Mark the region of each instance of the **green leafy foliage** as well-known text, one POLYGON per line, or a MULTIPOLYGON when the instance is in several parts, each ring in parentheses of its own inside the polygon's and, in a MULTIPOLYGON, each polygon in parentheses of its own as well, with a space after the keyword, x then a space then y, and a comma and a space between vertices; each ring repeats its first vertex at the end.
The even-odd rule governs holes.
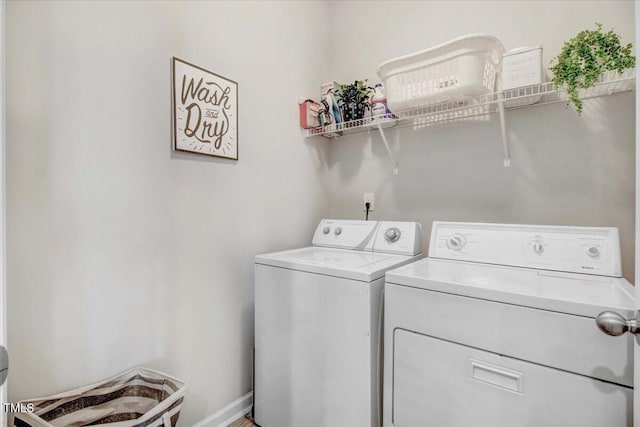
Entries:
POLYGON ((598 80, 602 73, 609 71, 615 71, 622 73, 625 69, 635 67, 636 59, 631 53, 632 43, 622 47, 620 37, 612 30, 606 33, 602 33, 602 24, 596 23, 597 30, 584 30, 573 38, 564 43, 561 53, 551 61, 557 63, 549 68, 554 73, 553 83, 559 87, 564 86, 569 96, 567 103, 573 102, 580 116, 584 105, 579 97, 579 89, 592 87, 598 80))
POLYGON ((360 119, 364 117, 364 112, 370 108, 370 104, 369 100, 370 96, 373 91, 372 87, 367 86, 367 79, 364 80, 356 81, 352 84, 341 84, 339 89, 336 93, 337 102, 342 112, 345 121, 360 119))

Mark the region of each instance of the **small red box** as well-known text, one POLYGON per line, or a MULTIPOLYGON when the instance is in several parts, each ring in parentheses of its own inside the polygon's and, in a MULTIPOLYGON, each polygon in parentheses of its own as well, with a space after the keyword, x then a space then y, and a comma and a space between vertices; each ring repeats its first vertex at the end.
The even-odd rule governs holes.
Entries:
POLYGON ((310 99, 308 99, 299 104, 300 120, 300 127, 307 129, 318 127, 319 125, 318 113, 320 108, 320 104, 310 99))

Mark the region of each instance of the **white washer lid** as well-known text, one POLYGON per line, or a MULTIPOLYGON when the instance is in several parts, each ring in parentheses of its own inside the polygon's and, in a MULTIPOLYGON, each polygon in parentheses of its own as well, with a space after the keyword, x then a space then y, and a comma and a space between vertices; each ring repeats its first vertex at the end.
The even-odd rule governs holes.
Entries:
POLYGON ((597 276, 577 273, 570 273, 515 267, 491 265, 469 262, 428 258, 389 272, 385 275, 387 283, 395 284, 475 298, 501 302, 569 314, 595 318, 601 312, 607 310, 615 311, 629 319, 635 316, 633 286, 623 278, 597 276))
POLYGON ((362 281, 370 282, 383 277, 386 271, 419 259, 418 257, 353 250, 318 247, 307 247, 303 248, 259 255, 255 257, 256 264, 272 266, 362 281))

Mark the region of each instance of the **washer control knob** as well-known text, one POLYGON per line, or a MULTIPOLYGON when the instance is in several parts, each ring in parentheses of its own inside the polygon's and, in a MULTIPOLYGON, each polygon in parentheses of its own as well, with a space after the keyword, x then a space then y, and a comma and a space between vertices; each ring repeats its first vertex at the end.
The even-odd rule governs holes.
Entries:
POLYGON ((466 242, 466 238, 461 234, 455 234, 450 237, 449 238, 446 243, 448 248, 455 251, 459 251, 460 250, 465 246, 466 242))
POLYGON ((535 242, 533 245, 533 250, 536 254, 540 255, 544 252, 544 248, 543 244, 539 242, 535 242))
POLYGON ((389 228, 385 231, 384 236, 387 241, 391 243, 393 243, 399 240, 401 236, 401 232, 398 228, 392 227, 393 228, 389 228))
POLYGON ((337 227, 334 231, 334 234, 337 236, 341 234, 342 232, 342 231, 341 227, 337 227))
POLYGON ((587 255, 593 258, 596 258, 600 256, 600 251, 597 247, 593 246, 590 246, 587 251, 587 255))
POLYGON ((324 227, 322 232, 326 235, 329 234, 331 229, 329 229, 331 228, 327 226, 325 227, 324 227))

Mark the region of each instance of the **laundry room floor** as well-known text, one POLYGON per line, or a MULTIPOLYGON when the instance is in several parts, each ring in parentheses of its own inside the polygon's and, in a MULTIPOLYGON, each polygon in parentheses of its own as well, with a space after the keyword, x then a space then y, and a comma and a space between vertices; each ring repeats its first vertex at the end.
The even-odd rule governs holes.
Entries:
POLYGON ((254 427, 255 425, 250 419, 246 417, 241 418, 228 426, 231 427, 254 427))

